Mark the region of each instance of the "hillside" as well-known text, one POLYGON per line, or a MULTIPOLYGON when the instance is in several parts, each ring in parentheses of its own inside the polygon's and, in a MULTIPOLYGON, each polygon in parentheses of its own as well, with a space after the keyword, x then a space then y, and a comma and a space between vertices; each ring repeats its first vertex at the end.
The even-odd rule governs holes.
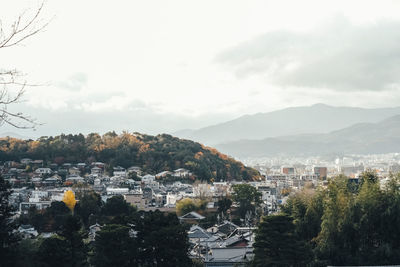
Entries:
POLYGON ((210 145, 218 144, 245 139, 252 140, 283 136, 313 133, 327 133, 350 126, 357 123, 375 123, 395 115, 400 114, 400 107, 392 108, 370 109, 350 107, 335 107, 322 104, 317 104, 312 106, 296 107, 289 108, 267 113, 260 113, 252 115, 246 115, 231 121, 195 130, 185 130, 174 133, 177 136, 210 145))
POLYGON ((386 119, 377 123, 359 123, 343 129, 331 132, 327 134, 318 134, 298 135, 272 138, 268 138, 261 140, 244 140, 222 144, 216 146, 219 150, 230 155, 238 157, 253 157, 277 155, 318 155, 352 153, 356 154, 385 153, 400 152, 400 115, 386 119))
POLYGON ((217 181, 222 180, 253 180, 259 175, 256 170, 246 167, 241 163, 220 153, 216 150, 188 140, 184 140, 165 134, 153 136, 137 133, 123 133, 119 136, 112 131, 102 136, 93 133, 86 136, 82 135, 63 135, 52 137, 43 137, 37 140, 24 140, 6 137, 0 139, 0 161, 17 160, 24 158, 41 159, 48 163, 56 163, 61 164, 67 162, 72 163, 101 161, 111 166, 121 166, 127 168, 133 166, 139 166, 146 172, 155 174, 162 171, 184 168, 188 169, 195 175, 194 179, 209 180, 213 178, 217 181))

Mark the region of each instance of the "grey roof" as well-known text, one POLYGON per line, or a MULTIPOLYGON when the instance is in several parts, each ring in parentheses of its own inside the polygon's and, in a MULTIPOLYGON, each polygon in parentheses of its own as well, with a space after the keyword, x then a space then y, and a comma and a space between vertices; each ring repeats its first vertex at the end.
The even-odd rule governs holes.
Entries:
POLYGON ((210 251, 213 252, 208 257, 205 262, 243 262, 248 260, 253 257, 253 248, 245 247, 241 248, 214 248, 210 251))
POLYGON ((201 220, 205 218, 205 217, 201 215, 196 212, 192 211, 193 212, 190 212, 184 215, 179 217, 179 219, 184 219, 182 220, 188 219, 201 220))
POLYGON ((194 230, 189 232, 188 235, 189 238, 202 239, 207 239, 211 236, 204 231, 205 230, 201 231, 200 229, 196 229, 194 230))
POLYGON ((219 232, 223 233, 227 235, 228 235, 238 228, 238 226, 233 223, 228 221, 223 221, 225 222, 217 226, 219 232))

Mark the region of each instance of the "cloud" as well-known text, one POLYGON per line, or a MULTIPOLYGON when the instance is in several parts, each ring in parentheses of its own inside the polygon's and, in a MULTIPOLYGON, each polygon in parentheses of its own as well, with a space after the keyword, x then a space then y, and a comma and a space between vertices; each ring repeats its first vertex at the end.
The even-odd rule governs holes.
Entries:
POLYGON ((336 17, 334 20, 319 27, 310 32, 275 31, 267 33, 252 40, 243 43, 224 51, 218 55, 215 60, 234 72, 239 78, 246 78, 250 76, 261 76, 271 83, 282 87, 291 86, 298 87, 321 88, 342 91, 380 91, 400 88, 400 50, 398 45, 400 41, 400 21, 379 21, 367 24, 351 24, 345 17, 336 17))
POLYGON ((64 80, 56 82, 54 85, 61 88, 72 91, 80 91, 86 84, 87 86, 88 79, 87 74, 79 72, 71 75, 71 76, 64 80))

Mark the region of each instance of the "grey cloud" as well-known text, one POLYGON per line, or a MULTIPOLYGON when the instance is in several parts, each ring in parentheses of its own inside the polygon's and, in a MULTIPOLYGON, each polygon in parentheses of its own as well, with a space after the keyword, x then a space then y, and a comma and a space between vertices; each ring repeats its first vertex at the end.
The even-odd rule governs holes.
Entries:
POLYGON ((91 92, 88 96, 84 97, 80 97, 79 101, 83 102, 98 103, 105 102, 111 98, 114 97, 126 97, 126 95, 124 92, 118 91, 110 91, 106 92, 102 91, 94 91, 96 92, 91 92))
POLYGON ((354 25, 342 17, 338 17, 332 22, 311 32, 299 33, 284 31, 269 32, 259 37, 222 52, 216 58, 216 62, 220 63, 232 70, 241 78, 253 75, 261 75, 267 78, 272 83, 283 86, 296 86, 318 88, 345 91, 373 91, 398 89, 400 84, 400 21, 380 21, 374 24, 362 25, 354 25))
POLYGON ((75 73, 68 78, 67 80, 61 81, 56 82, 55 85, 64 89, 67 89, 73 91, 78 91, 82 89, 82 87, 86 85, 88 80, 87 74, 79 72, 77 73, 75 73))

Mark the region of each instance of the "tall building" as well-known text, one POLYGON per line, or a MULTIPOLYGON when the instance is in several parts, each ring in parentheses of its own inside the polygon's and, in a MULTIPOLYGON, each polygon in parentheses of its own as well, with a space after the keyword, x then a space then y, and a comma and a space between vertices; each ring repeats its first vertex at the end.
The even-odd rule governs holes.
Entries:
POLYGON ((326 179, 327 177, 327 167, 314 167, 314 174, 318 176, 320 180, 321 179, 326 179))
POLYGON ((282 173, 288 175, 293 175, 295 174, 295 170, 294 167, 282 167, 282 173))

